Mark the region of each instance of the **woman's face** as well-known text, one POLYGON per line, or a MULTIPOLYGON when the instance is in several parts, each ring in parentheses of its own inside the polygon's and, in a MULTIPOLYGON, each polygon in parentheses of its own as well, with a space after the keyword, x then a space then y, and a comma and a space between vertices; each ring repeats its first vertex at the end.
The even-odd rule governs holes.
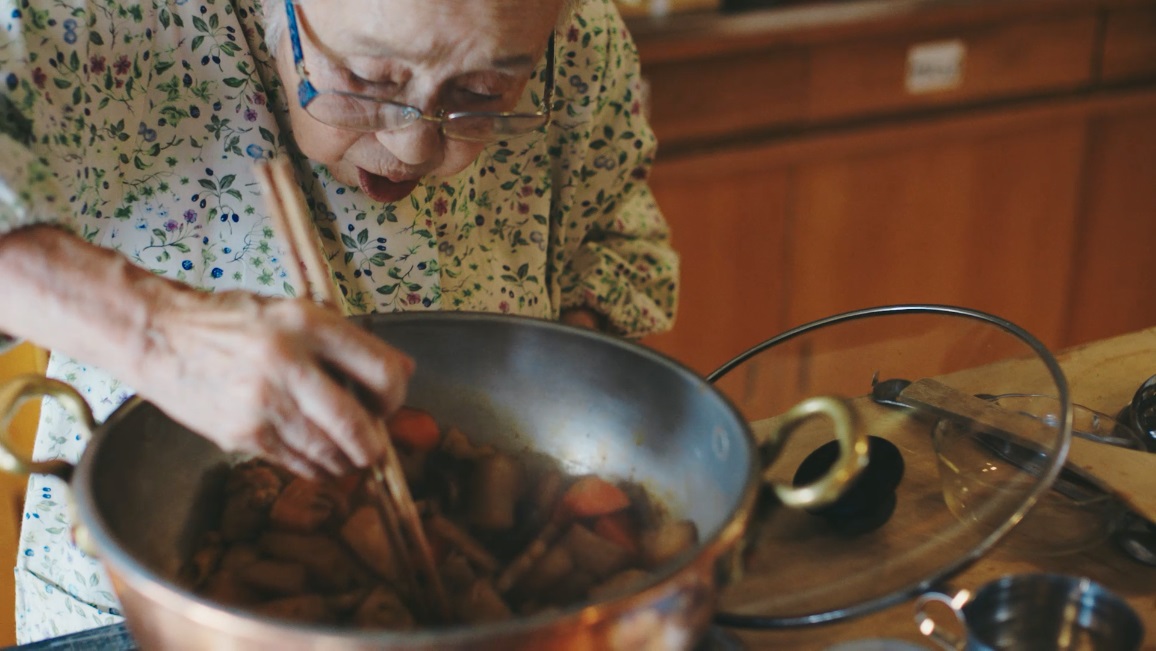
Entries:
MULTIPOLYGON (((385 98, 416 107, 428 116, 443 111, 513 111, 546 47, 564 0, 342 0, 335 2, 314 0, 295 6, 305 65, 314 86, 320 91, 341 90, 385 98)), ((460 171, 473 162, 486 144, 444 138, 435 123, 422 120, 396 131, 369 133, 338 129, 313 119, 295 100, 300 77, 294 67, 287 29, 278 47, 277 66, 289 99, 289 113, 295 139, 303 154, 325 165, 340 182, 359 187, 369 196, 381 202, 394 202, 410 194, 422 177, 447 177, 460 171)))

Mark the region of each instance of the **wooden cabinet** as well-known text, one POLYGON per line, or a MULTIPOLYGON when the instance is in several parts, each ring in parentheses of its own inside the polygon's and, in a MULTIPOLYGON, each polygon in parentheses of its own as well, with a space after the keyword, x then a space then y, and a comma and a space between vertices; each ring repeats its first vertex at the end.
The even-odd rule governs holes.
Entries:
POLYGON ((673 145, 680 139, 723 139, 744 133, 753 127, 796 122, 804 118, 808 61, 802 53, 786 49, 773 49, 763 52, 726 53, 645 66, 650 89, 651 122, 657 134, 665 135, 662 146, 673 145))
POLYGON ((1094 12, 1086 10, 1043 18, 1031 17, 1003 21, 994 19, 980 23, 899 30, 892 33, 811 48, 809 95, 810 116, 819 119, 860 116, 887 111, 947 105, 1077 87, 1091 80, 1093 62, 1089 56, 1098 26, 1094 12), (932 57, 925 65, 949 66, 958 58, 958 74, 939 82, 930 80, 921 87, 916 67, 923 52, 932 57))
POLYGON ((798 166, 788 284, 800 290, 789 299, 788 323, 804 323, 837 311, 890 303, 943 303, 967 306, 997 314, 1018 323, 1053 346, 1062 339, 1084 136, 1083 125, 1069 120, 1036 124, 1014 121, 1001 126, 943 125, 939 133, 914 143, 897 133, 893 143, 830 156, 798 166))
POLYGON ((1111 82, 1123 82, 1156 78, 1156 6, 1119 7, 1108 11, 1104 21, 1103 38, 1102 75, 1104 80, 1111 82))
POLYGON ((720 41, 712 48, 707 34, 687 29, 664 32, 647 23, 636 34, 651 89, 653 123, 662 145, 651 183, 683 256, 682 301, 675 330, 647 342, 705 374, 760 340, 816 318, 866 306, 904 302, 947 303, 988 311, 1020 324, 1054 349, 1156 324, 1156 285, 1149 251, 1156 250, 1156 54, 1156 4, 1148 2, 1106 6, 1085 1, 994 3, 978 0, 962 8, 958 3, 904 3, 902 12, 888 13, 886 2, 847 4, 845 11, 876 7, 874 18, 835 20, 839 7, 792 10, 776 25, 763 13, 764 32, 720 16, 720 41), (910 85, 912 51, 926 44, 963 47, 961 78, 929 93, 910 85))

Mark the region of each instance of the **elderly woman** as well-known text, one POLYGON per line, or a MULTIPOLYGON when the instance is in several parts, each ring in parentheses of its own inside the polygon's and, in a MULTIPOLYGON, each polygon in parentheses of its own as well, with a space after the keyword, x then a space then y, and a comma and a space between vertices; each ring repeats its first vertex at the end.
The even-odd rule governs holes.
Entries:
MULTIPOLYGON (((319 240, 348 314, 417 309, 485 310, 561 320, 634 337, 669 327, 674 314, 676 260, 645 181, 655 142, 641 114, 637 56, 610 0, 384 0, 306 1, 201 0, 132 4, 103 0, 0 0, 0 329, 54 350, 48 373, 79 386, 101 420, 134 390, 225 449, 264 454, 303 474, 339 473, 371 462, 382 450, 378 422, 402 402, 412 362, 341 318, 293 296, 252 170, 254 161, 290 155, 314 211, 319 240), (329 372, 332 368, 354 379, 371 399, 355 400, 329 372)), ((36 477, 30 483, 16 571, 18 639, 25 642, 117 621, 117 602, 100 568, 69 543, 66 499, 55 479, 36 477)), ((78 460, 86 439, 61 410, 49 403, 44 406, 35 457, 78 460)))

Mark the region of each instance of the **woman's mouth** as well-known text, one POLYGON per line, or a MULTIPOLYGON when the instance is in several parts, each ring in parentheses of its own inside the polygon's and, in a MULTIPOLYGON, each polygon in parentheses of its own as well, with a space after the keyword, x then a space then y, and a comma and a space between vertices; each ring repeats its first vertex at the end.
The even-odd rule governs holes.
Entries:
POLYGON ((400 181, 394 181, 386 177, 371 173, 358 167, 358 179, 360 188, 366 195, 375 200, 384 203, 390 203, 400 200, 411 194, 420 182, 420 178, 416 179, 400 181))

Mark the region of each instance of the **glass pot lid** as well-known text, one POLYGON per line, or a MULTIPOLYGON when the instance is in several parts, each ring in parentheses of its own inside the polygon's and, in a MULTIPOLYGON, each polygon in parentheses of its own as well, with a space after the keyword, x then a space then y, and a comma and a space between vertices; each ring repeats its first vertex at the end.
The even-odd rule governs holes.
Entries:
MULTIPOLYGON (((707 377, 749 420, 757 437, 775 418, 806 398, 820 395, 842 397, 871 439, 869 467, 834 506, 808 512, 777 507, 759 515, 752 527, 744 577, 723 593, 718 622, 739 627, 785 627, 832 621, 872 612, 922 592, 984 554, 1018 523, 1053 482, 1066 456, 1071 434, 1072 408, 1067 383, 1055 359, 1040 342, 1020 327, 997 317, 964 308, 929 305, 897 305, 860 310, 826 318, 785 332, 751 348, 707 377), (909 398, 929 386, 941 394, 982 403, 989 396, 1017 393, 1052 396, 1033 413, 1035 426, 1012 433, 993 431, 977 422, 952 417, 909 398), (1018 455, 1001 454, 995 442, 1015 446, 1018 455)), ((767 470, 767 477, 804 483, 831 462, 831 422, 815 417, 796 427, 767 470)))

